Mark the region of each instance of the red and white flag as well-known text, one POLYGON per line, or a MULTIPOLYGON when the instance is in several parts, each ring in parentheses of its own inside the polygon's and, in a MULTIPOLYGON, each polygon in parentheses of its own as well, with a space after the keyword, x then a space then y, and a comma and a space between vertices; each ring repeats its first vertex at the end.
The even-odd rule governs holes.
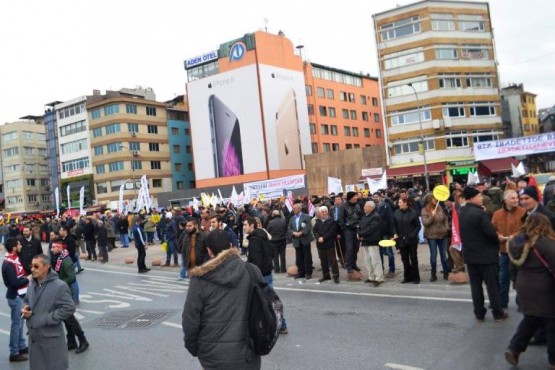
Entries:
POLYGON ((451 205, 452 211, 452 229, 451 246, 459 251, 463 250, 462 249, 462 242, 460 237, 460 233, 459 224, 458 214, 455 207, 455 203, 451 205))
POLYGON ((291 212, 292 212, 294 201, 293 192, 291 191, 287 191, 287 195, 284 201, 285 206, 286 206, 290 213, 291 212))
POLYGON ((308 199, 308 214, 312 217, 314 216, 315 212, 315 208, 310 199, 309 197, 308 199))

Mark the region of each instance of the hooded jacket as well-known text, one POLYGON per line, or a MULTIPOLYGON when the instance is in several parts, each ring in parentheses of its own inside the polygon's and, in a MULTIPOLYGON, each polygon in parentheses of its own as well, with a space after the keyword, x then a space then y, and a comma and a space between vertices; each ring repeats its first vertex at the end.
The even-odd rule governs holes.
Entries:
POLYGON ((272 258, 272 251, 267 232, 264 229, 258 228, 253 231, 253 233, 247 236, 249 243, 249 250, 247 262, 252 263, 260 269, 263 276, 270 275, 273 269, 272 258))
MULTIPOLYGON (((261 363, 260 356, 256 356, 249 346, 248 321, 248 303, 252 282, 244 261, 240 259, 238 250, 233 248, 223 251, 214 258, 190 271, 191 279, 182 316, 182 324, 186 349, 194 356, 198 358, 204 370, 221 369, 260 369, 261 363)), ((256 270, 258 283, 264 282, 261 274, 256 270)))

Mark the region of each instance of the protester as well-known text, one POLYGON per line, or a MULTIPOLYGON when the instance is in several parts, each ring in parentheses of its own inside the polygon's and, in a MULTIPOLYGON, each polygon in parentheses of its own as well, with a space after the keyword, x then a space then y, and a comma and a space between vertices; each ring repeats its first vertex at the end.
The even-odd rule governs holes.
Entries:
POLYGON ((313 230, 313 234, 315 239, 322 268, 323 277, 318 280, 321 282, 333 279, 336 284, 339 283, 339 270, 335 252, 335 243, 338 232, 337 231, 337 224, 328 216, 329 212, 326 206, 319 207, 320 218, 316 220, 313 230), (331 269, 331 277, 330 274, 330 267, 331 269))
POLYGON ((286 256, 287 230, 287 224, 284 218, 282 218, 279 210, 272 210, 272 219, 268 221, 267 230, 271 236, 271 241, 270 241, 273 251, 273 267, 275 273, 285 273, 287 269, 286 262, 286 256))
POLYGON ((393 225, 394 234, 393 237, 396 242, 396 246, 399 248, 404 269, 404 277, 401 283, 408 283, 419 284, 420 280, 417 249, 418 245, 418 236, 421 226, 418 213, 410 207, 410 201, 407 199, 399 199, 398 206, 400 207, 394 212, 393 225))
POLYGON ((310 216, 302 212, 302 206, 299 202, 293 205, 293 215, 289 222, 287 231, 289 238, 291 238, 294 249, 295 247, 296 263, 298 271, 294 278, 305 278, 308 280, 312 278, 313 267, 312 264, 311 241, 313 240, 311 219, 310 216))
POLYGON ((18 237, 18 239, 22 246, 19 256, 21 262, 26 271, 27 275, 31 273, 31 262, 34 257, 39 254, 43 253, 41 242, 36 238, 32 236, 31 229, 29 226, 24 226, 22 231, 22 235, 18 237))
POLYGON ((377 212, 375 203, 372 201, 367 201, 364 206, 364 216, 361 218, 359 226, 358 237, 362 244, 364 251, 365 261, 368 271, 368 278, 366 282, 371 283, 377 287, 384 281, 384 274, 382 265, 380 259, 379 247, 378 243, 383 238, 383 225, 381 217, 377 212))
POLYGON ((147 250, 146 241, 146 236, 142 228, 142 224, 144 220, 142 216, 139 215, 133 227, 132 231, 134 239, 135 246, 138 254, 137 261, 138 272, 143 274, 151 270, 146 267, 145 261, 146 257, 146 248, 147 250))
POLYGON ((443 209, 438 203, 437 199, 431 193, 424 196, 424 206, 421 212, 422 223, 424 227, 424 236, 428 242, 430 253, 430 258, 431 274, 430 281, 432 282, 437 281, 437 256, 439 251, 440 260, 443 269, 442 273, 445 280, 448 280, 449 269, 447 262, 447 256, 446 241, 445 239, 448 234, 450 227, 448 222, 448 218, 443 209))

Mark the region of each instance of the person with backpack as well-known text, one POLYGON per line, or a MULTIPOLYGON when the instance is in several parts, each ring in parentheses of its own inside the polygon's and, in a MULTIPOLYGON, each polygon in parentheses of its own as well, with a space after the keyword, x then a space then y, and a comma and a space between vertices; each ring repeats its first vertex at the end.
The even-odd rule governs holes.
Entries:
POLYGON ((249 328, 250 300, 253 283, 265 285, 261 272, 257 268, 253 268, 254 283, 252 279, 246 263, 241 260, 238 249, 232 248, 229 236, 224 230, 216 229, 208 234, 206 240, 207 250, 210 260, 190 271, 191 278, 182 316, 182 323, 185 347, 193 356, 198 358, 203 369, 234 369, 253 370, 261 368, 261 356, 256 354, 251 341, 245 339, 251 337, 249 328))

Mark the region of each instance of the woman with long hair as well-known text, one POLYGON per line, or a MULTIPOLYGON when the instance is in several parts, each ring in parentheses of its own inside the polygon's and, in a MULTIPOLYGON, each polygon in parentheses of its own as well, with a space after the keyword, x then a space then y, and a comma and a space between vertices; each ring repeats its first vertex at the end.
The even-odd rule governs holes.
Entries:
POLYGON ((437 276, 436 272, 438 249, 443 272, 443 276, 446 281, 449 273, 449 268, 447 264, 447 258, 446 237, 450 229, 448 218, 443 209, 438 203, 437 199, 430 192, 424 199, 424 206, 421 213, 422 221, 424 228, 424 235, 428 242, 430 250, 430 254, 431 276, 430 281, 432 282, 437 280, 437 276))
POLYGON ((409 199, 404 198, 400 198, 398 204, 399 208, 394 212, 393 223, 394 235, 393 237, 396 241, 397 246, 400 250, 404 271, 404 277, 402 284, 411 282, 414 284, 419 284, 420 280, 417 251, 418 241, 418 234, 421 227, 418 213, 410 205, 409 199))
POLYGON ((555 266, 555 234, 548 219, 544 214, 532 213, 526 219, 519 233, 509 243, 508 257, 517 270, 515 287, 517 291, 519 310, 524 316, 511 340, 505 355, 506 360, 513 366, 518 364, 520 354, 525 351, 531 339, 538 328, 545 327, 547 340, 547 350, 550 369, 555 369, 555 277, 553 273, 555 266))

